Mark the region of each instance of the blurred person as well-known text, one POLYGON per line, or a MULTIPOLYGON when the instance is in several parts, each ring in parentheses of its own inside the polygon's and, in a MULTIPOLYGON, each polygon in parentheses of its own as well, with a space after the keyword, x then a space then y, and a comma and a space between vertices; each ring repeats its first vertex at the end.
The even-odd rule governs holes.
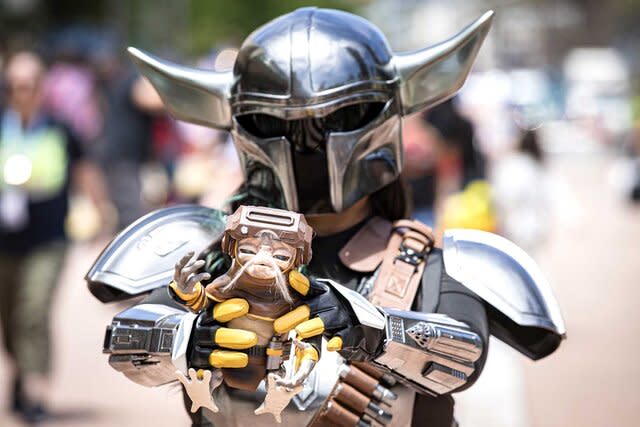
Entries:
POLYGON ((458 112, 454 99, 450 99, 424 114, 424 119, 440 133, 442 145, 440 161, 438 165, 439 175, 448 183, 443 183, 444 191, 458 191, 466 187, 471 181, 485 178, 485 163, 484 158, 476 146, 474 128, 471 122, 458 112))
MULTIPOLYGON (((475 146, 473 124, 459 113, 453 100, 448 100, 427 112, 408 119, 402 134, 408 138, 404 149, 407 166, 405 173, 411 184, 414 204, 413 216, 431 225, 442 224, 445 209, 449 212, 450 224, 452 217, 451 212, 455 211, 455 223, 461 226, 458 220, 466 215, 465 223, 469 223, 468 218, 475 215, 480 205, 476 202, 485 195, 484 186, 479 182, 485 175, 484 158, 475 146), (450 198, 464 190, 469 185, 471 190, 465 198, 458 197, 455 204, 450 198), (471 186, 471 183, 481 184, 471 186)), ((471 220, 475 223, 483 225, 478 228, 490 230, 486 225, 488 220, 485 214, 484 203, 482 207, 483 213, 481 220, 471 220)))
POLYGON ((494 231, 494 217, 489 197, 490 191, 488 183, 484 180, 485 176, 485 158, 476 146, 475 129, 471 121, 461 114, 458 109, 457 99, 453 98, 443 103, 424 114, 424 118, 437 132, 439 136, 439 160, 437 166, 437 184, 436 188, 437 200, 436 205, 438 234, 442 234, 446 228, 468 228, 486 231, 494 231))
POLYGON ((104 124, 100 138, 101 160, 106 176, 110 194, 118 213, 118 228, 124 228, 146 212, 142 194, 141 170, 144 164, 151 156, 153 140, 153 116, 163 111, 163 107, 159 97, 151 85, 144 79, 124 65, 118 57, 116 45, 112 40, 104 40, 102 45, 95 48, 92 59, 98 80, 98 86, 104 109, 104 124))
POLYGON ((408 117, 404 122, 402 132, 405 164, 403 174, 407 179, 411 188, 413 200, 413 217, 422 222, 433 227, 435 223, 435 215, 434 210, 436 199, 436 168, 441 135, 423 119, 422 115, 418 114, 408 117))
POLYGON ((551 205, 552 189, 545 169, 544 154, 540 146, 537 130, 525 130, 522 135, 516 148, 496 160, 492 168, 491 177, 493 199, 499 220, 499 227, 500 233, 512 240, 527 251, 533 251, 540 244, 549 228, 549 223, 552 218, 551 205))
POLYGON ((45 420, 49 415, 45 406, 48 378, 51 369, 49 323, 51 302, 65 255, 65 219, 68 208, 68 198, 72 181, 91 196, 97 205, 104 205, 104 192, 97 169, 85 160, 81 143, 69 129, 52 118, 42 107, 42 84, 45 68, 39 57, 33 53, 24 50, 8 59, 4 75, 8 92, 6 107, 0 111, 0 226, 0 318, 3 341, 16 373, 13 378, 11 409, 30 423, 45 420))
POLYGON ((100 35, 94 28, 75 24, 70 24, 57 29, 41 41, 44 58, 50 65, 43 80, 43 105, 53 117, 66 125, 80 138, 81 142, 88 144, 89 149, 93 149, 103 125, 103 118, 97 95, 97 85, 95 73, 90 64, 90 53, 100 35))
POLYGON ((43 81, 44 106, 56 119, 64 123, 83 141, 90 145, 94 143, 102 128, 102 117, 96 97, 96 84, 94 76, 90 69, 78 60, 73 61, 62 58, 58 58, 49 69, 43 81))

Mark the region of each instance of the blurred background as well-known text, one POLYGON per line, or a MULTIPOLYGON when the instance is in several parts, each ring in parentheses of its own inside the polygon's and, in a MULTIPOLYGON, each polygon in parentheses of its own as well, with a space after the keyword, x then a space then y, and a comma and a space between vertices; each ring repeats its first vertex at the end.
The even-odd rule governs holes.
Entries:
MULTIPOLYGON (((469 79, 458 97, 429 111, 407 118, 404 129, 405 171, 414 193, 414 216, 438 228, 463 227, 492 231, 508 237, 531 253, 548 277, 564 313, 569 338, 552 357, 533 363, 494 340, 485 372, 476 386, 457 396, 458 417, 462 426, 637 426, 639 422, 635 410, 640 403, 638 363, 640 319, 636 301, 640 294, 640 6, 639 0, 385 0, 333 1, 266 0, 262 1, 150 0, 77 2, 69 0, 0 0, 0 68, 7 68, 12 53, 26 49, 36 52, 45 64, 31 82, 42 113, 67 129, 78 147, 84 167, 63 193, 71 198, 64 229, 70 239, 55 288, 51 289, 52 369, 45 398, 52 415, 46 426, 134 426, 149 422, 156 426, 188 425, 179 388, 144 389, 110 368, 101 352, 104 329, 115 313, 127 305, 102 305, 89 294, 82 277, 112 235, 149 210, 175 203, 196 202, 219 208, 243 180, 233 144, 225 133, 175 121, 167 116, 153 89, 136 73, 124 50, 131 44, 173 61, 212 69, 230 68, 238 46, 253 29, 273 18, 301 6, 335 7, 363 15, 381 28, 395 51, 417 49, 446 39, 489 8, 496 12, 494 23, 469 79)), ((25 422, 13 412, 14 370, 12 359, 0 351, 0 426, 19 426, 25 422)), ((21 184, 22 158, 3 157, 3 186, 21 184)), ((18 86, 5 72, 0 79, 0 106, 12 105, 18 86)), ((19 215, 1 211, 5 221, 22 221, 19 215)), ((3 134, 9 127, 9 119, 2 119, 3 134)))

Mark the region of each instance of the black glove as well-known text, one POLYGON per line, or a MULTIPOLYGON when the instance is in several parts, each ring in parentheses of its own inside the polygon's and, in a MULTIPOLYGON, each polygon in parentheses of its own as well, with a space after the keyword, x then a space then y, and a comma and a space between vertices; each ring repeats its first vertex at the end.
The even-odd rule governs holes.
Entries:
POLYGON ((191 367, 204 369, 217 368, 245 368, 248 363, 248 353, 234 350, 246 350, 258 344, 256 332, 239 329, 227 328, 223 325, 233 319, 244 316, 248 312, 249 306, 248 302, 241 298, 232 298, 216 305, 199 314, 195 323, 192 338, 189 361, 191 367))
POLYGON ((359 323, 348 302, 343 296, 321 281, 311 280, 310 288, 304 302, 309 306, 310 319, 298 325, 295 329, 300 337, 307 338, 321 333, 328 339, 328 350, 339 351, 341 355, 349 360, 356 361, 370 360, 382 352, 383 342, 385 335, 385 331, 366 326, 359 323))

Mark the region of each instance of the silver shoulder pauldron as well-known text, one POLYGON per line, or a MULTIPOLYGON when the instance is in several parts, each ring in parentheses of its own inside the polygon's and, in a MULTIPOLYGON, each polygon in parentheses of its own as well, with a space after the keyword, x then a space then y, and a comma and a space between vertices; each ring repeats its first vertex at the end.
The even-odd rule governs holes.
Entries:
POLYGON ((141 218, 119 234, 105 249, 92 266, 86 276, 90 291, 102 302, 107 302, 123 299, 142 294, 169 283, 172 277, 175 263, 187 252, 192 251, 200 254, 221 237, 224 229, 224 216, 222 212, 212 209, 195 205, 184 205, 157 210, 141 218))
POLYGON ((534 260, 515 244, 504 238, 488 232, 466 229, 452 229, 445 232, 443 242, 443 249, 445 269, 449 275, 470 289, 492 307, 489 313, 492 334, 533 359, 541 358, 554 351, 566 334, 564 322, 556 299, 549 285, 534 260))

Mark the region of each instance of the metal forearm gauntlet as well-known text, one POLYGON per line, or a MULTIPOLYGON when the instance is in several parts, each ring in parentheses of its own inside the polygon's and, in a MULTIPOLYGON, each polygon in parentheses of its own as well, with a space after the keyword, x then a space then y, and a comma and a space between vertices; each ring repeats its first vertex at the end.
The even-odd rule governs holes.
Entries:
POLYGON ((176 380, 175 371, 179 369, 186 373, 186 353, 189 338, 194 321, 196 315, 181 310, 160 304, 141 304, 132 307, 116 315, 106 332, 103 352, 109 354, 109 363, 113 368, 122 373, 134 382, 147 386, 157 386, 176 380))
POLYGON ((464 385, 475 369, 475 363, 482 355, 482 341, 479 335, 470 330, 466 324, 441 314, 427 314, 415 312, 385 309, 386 321, 386 339, 383 353, 374 360, 375 364, 397 377, 400 381, 424 393, 435 395, 448 393, 464 385))

